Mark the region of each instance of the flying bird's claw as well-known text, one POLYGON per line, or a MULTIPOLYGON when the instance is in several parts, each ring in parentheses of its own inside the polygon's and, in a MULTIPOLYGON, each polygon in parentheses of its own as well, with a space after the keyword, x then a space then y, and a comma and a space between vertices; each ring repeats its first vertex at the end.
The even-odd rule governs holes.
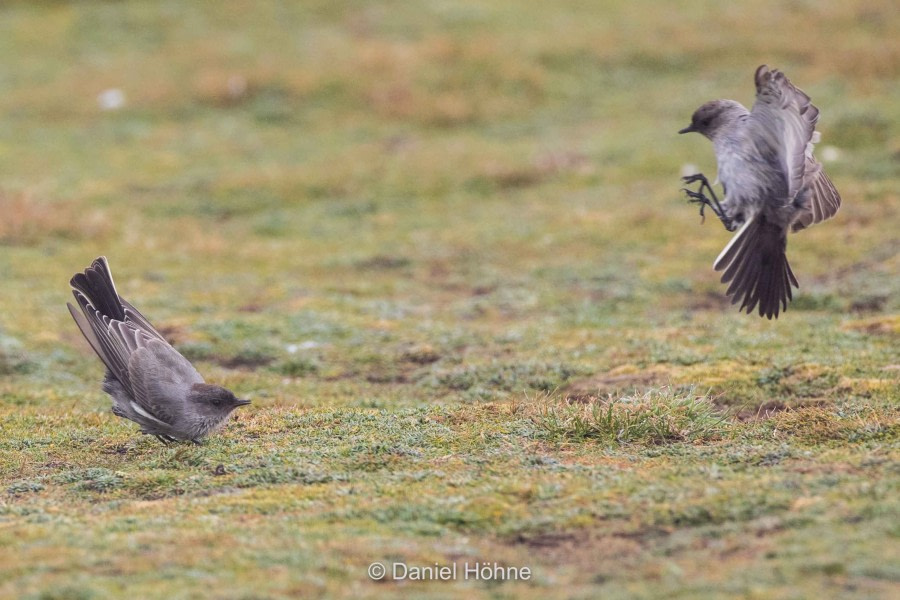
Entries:
POLYGON ((702 217, 701 224, 705 222, 705 216, 704 211, 707 206, 713 211, 723 224, 730 231, 731 220, 728 218, 708 180, 702 173, 681 177, 686 184, 694 183, 700 181, 700 186, 696 192, 686 188, 682 188, 689 198, 689 202, 700 204, 700 216, 702 217), (707 197, 704 192, 708 193, 710 197, 707 197))
POLYGON ((696 203, 700 204, 700 208, 699 213, 701 217, 701 224, 705 223, 705 207, 708 205, 715 211, 710 202, 705 196, 697 192, 695 192, 686 188, 681 189, 688 195, 690 203, 696 203))
POLYGON ((719 219, 725 228, 729 231, 734 231, 732 221, 724 212, 720 205, 713 200, 711 200, 701 193, 685 189, 685 193, 689 196, 689 202, 700 204, 700 208, 701 224, 705 222, 705 217, 704 210, 708 206, 719 219))
POLYGON ((705 176, 701 173, 691 175, 683 176, 682 179, 686 184, 690 184, 699 181, 703 182, 704 184, 708 186, 708 181, 705 176))

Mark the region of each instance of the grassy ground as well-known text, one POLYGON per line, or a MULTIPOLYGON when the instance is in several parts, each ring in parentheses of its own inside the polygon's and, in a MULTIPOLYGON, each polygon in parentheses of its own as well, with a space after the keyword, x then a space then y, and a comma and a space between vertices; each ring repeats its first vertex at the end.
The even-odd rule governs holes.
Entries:
POLYGON ((749 3, 527 2, 231 2, 221 6, 176 2, 10 2, 0 11, 0 225, 0 595, 11 598, 376 597, 471 598, 725 598, 890 597, 900 585, 898 432, 900 420, 900 246, 897 216, 900 209, 900 21, 890 0, 749 3), (837 219, 791 237, 788 254, 802 286, 786 314, 772 323, 730 308, 711 265, 729 234, 683 202, 678 178, 687 162, 713 175, 712 148, 699 136, 676 136, 700 102, 721 96, 751 103, 753 70, 762 62, 784 69, 819 105, 828 170, 845 201, 837 219), (98 384, 103 372, 65 310, 69 277, 100 253, 109 256, 122 295, 138 305, 211 381, 226 385, 255 402, 205 446, 163 446, 112 415, 98 384), (365 568, 374 561, 424 566, 486 562, 532 569, 531 581, 370 582, 365 568), (121 109, 101 111, 96 96, 110 88, 123 90, 121 109))

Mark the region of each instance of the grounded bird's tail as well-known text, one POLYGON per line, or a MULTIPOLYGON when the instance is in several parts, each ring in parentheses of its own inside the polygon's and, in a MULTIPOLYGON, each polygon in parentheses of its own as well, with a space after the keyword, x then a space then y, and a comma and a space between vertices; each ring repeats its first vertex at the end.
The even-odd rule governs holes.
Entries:
POLYGON ((87 341, 95 352, 111 373, 120 373, 128 369, 110 344, 104 329, 112 319, 123 321, 125 317, 124 309, 115 288, 106 258, 101 256, 93 261, 90 267, 72 277, 70 284, 79 309, 67 302, 68 310, 87 341))
POLYGON ((116 320, 125 321, 125 315, 124 308, 116 290, 106 258, 102 256, 93 261, 90 267, 72 277, 70 284, 75 291, 75 296, 81 305, 81 300, 78 297, 79 292, 90 305, 102 315, 116 320))
POLYGON ((788 263, 786 255, 786 230, 767 220, 764 215, 759 214, 745 223, 724 249, 714 263, 714 270, 724 270, 721 282, 726 283, 731 282, 726 293, 732 298, 732 304, 742 301, 740 309, 751 313, 758 303, 760 316, 777 317, 780 311, 786 309, 788 302, 792 299, 791 286, 800 287, 788 263))

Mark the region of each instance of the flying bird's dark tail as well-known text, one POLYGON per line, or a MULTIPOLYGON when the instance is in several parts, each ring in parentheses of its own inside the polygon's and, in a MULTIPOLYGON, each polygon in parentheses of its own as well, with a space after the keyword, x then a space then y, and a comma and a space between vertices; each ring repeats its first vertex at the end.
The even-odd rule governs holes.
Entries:
POLYGON ((742 301, 740 309, 751 313, 758 304, 760 317, 777 318, 780 311, 786 309, 788 302, 792 299, 791 286, 800 287, 788 263, 786 255, 786 230, 767 220, 764 214, 759 214, 745 223, 713 263, 716 271, 724 270, 721 282, 730 284, 726 292, 732 299, 732 304, 742 301))
POLYGON ((93 261, 90 267, 72 277, 70 284, 75 291, 75 297, 81 301, 78 297, 79 292, 100 314, 116 320, 125 321, 125 315, 124 308, 116 290, 106 258, 102 256, 93 261))

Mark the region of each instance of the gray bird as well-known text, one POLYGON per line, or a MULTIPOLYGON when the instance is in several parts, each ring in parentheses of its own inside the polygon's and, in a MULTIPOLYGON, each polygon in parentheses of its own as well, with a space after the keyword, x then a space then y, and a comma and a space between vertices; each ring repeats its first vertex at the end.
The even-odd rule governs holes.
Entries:
POLYGON ((758 304, 760 316, 777 317, 792 298, 791 285, 799 287, 785 255, 788 231, 795 232, 832 217, 841 206, 841 197, 813 155, 813 147, 820 139, 815 127, 820 113, 806 94, 794 86, 783 73, 763 65, 755 72, 756 100, 751 110, 732 100, 716 100, 705 103, 693 114, 691 124, 678 133, 699 132, 713 142, 718 166, 718 177, 725 194, 721 204, 705 176, 700 174, 683 177, 686 183, 700 182, 699 191, 685 190, 692 202, 701 203, 700 215, 707 205, 719 218, 728 230, 737 232, 715 261, 714 269, 723 272, 721 282, 730 284, 726 292, 734 304, 741 300, 741 309, 751 313, 758 304))
POLYGON ((196 442, 221 427, 235 407, 251 404, 249 400, 238 399, 231 391, 221 387, 207 384, 191 363, 172 347, 141 313, 117 294, 106 258, 100 256, 84 272, 73 275, 70 284, 81 312, 67 302, 68 309, 85 338, 107 368, 102 389, 113 398, 112 413, 140 424, 142 433, 152 435, 164 443, 179 440, 196 442))

